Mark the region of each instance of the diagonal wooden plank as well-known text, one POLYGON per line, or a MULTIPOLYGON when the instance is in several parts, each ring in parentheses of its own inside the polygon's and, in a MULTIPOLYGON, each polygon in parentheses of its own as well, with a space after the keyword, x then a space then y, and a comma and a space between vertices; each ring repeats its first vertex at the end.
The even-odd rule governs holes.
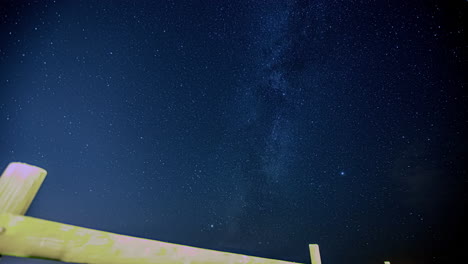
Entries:
POLYGON ((0 227, 4 228, 0 236, 0 254, 23 257, 45 258, 67 262, 97 264, 217 264, 225 263, 232 264, 293 264, 294 262, 283 261, 217 251, 133 237, 105 232, 34 218, 4 213, 0 215, 0 227))
POLYGON ((45 178, 47 173, 44 169, 24 163, 14 162, 8 165, 0 178, 0 213, 9 213, 21 215, 25 214, 45 178))

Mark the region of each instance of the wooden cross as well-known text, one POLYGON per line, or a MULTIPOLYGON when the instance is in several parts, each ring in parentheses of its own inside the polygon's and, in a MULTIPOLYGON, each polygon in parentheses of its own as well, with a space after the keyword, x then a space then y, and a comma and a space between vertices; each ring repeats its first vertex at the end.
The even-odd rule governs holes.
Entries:
MULTIPOLYGON (((80 227, 24 216, 46 176, 47 172, 42 168, 22 163, 10 163, 0 178, 0 254, 5 255, 30 258, 40 258, 66 262, 96 264, 219 264, 223 263, 234 264, 293 264, 293 262, 262 258, 199 248, 122 235, 80 227)), ((318 245, 309 245, 312 264, 321 264, 320 254, 318 245)))

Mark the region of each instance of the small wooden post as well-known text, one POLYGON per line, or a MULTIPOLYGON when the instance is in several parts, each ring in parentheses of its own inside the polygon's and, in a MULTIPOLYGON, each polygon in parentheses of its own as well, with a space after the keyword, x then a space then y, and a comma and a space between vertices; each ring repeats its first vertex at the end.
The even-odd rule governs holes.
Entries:
POLYGON ((0 178, 0 213, 9 213, 19 215, 24 215, 28 209, 31 203, 45 178, 47 173, 44 169, 23 163, 13 162, 8 165, 0 178))
POLYGON ((319 246, 318 244, 309 244, 309 247, 311 259, 311 264, 322 264, 320 255, 319 246))

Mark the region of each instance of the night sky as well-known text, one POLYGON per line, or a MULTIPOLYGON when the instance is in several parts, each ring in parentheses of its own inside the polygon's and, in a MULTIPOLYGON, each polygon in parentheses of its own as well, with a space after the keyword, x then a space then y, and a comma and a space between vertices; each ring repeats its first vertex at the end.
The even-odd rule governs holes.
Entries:
MULTIPOLYGON (((361 0, 262 1, 256 0, 192 1, 1 1, 0 6, 0 164, 3 170, 13 160, 44 167, 49 173, 27 215, 100 230, 225 251, 309 263, 308 243, 319 243, 324 264, 379 263, 389 259, 394 264, 447 263, 468 250, 466 220, 468 144, 463 141, 468 120, 466 88, 463 68, 466 57, 463 22, 466 18, 467 1, 413 1, 361 0)), ((2 264, 51 263, 55 262, 4 257, 2 264)))

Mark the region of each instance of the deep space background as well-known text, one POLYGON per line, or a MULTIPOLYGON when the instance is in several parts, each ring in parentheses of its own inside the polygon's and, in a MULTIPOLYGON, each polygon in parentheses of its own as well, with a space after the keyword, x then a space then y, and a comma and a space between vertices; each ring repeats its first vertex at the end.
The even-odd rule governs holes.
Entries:
MULTIPOLYGON (((20 161, 46 168, 48 176, 28 212, 30 216, 101 230, 224 251, 309 263, 308 243, 319 243, 324 264, 363 263, 383 263, 384 259, 396 264, 448 263, 468 250, 466 221, 467 153, 467 95, 464 78, 466 1, 313 0, 309 1, 247 0, 211 1, 8 1, 0 0, 0 164, 3 169, 11 161, 20 161)), ((56 263, 49 261, 3 257, 1 264, 56 263)))

